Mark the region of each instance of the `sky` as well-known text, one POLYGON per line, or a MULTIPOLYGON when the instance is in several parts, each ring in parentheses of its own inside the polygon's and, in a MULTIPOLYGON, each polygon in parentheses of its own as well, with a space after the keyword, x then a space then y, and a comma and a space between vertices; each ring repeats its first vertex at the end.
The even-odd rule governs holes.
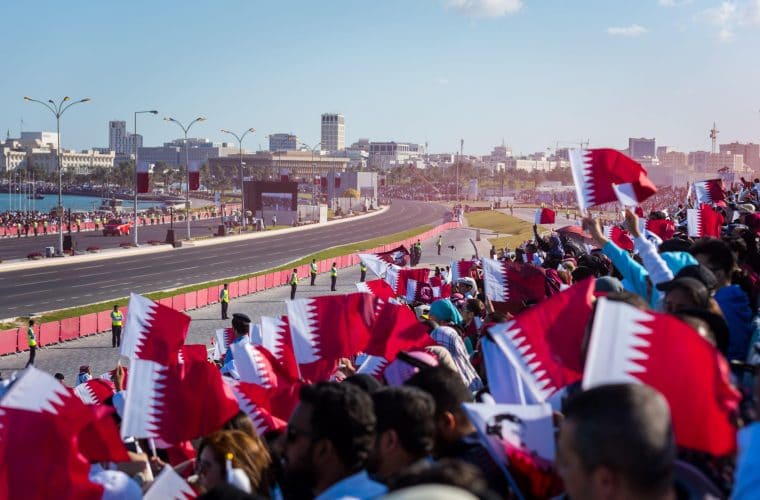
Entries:
POLYGON ((760 0, 223 0, 37 1, 4 0, 0 33, 0 131, 17 138, 21 123, 26 131, 55 130, 54 116, 40 105, 23 101, 25 95, 41 100, 90 97, 93 101, 70 108, 61 119, 64 148, 106 147, 108 120, 126 120, 131 132, 134 110, 158 109, 159 116, 139 115, 138 128, 147 145, 158 145, 183 135, 178 126, 160 119, 167 115, 186 123, 201 115, 208 120, 194 125, 189 134, 221 142, 228 139, 220 128, 240 132, 252 126, 258 130, 244 140, 246 149, 267 148, 267 134, 290 131, 310 145, 320 141, 320 113, 341 111, 345 116, 347 145, 361 138, 428 143, 431 152, 456 152, 462 137, 466 154, 486 154, 503 141, 517 153, 529 153, 588 140, 593 147, 627 147, 627 137, 656 137, 657 143, 685 151, 710 148, 709 130, 715 121, 720 131, 719 142, 760 141, 760 0))

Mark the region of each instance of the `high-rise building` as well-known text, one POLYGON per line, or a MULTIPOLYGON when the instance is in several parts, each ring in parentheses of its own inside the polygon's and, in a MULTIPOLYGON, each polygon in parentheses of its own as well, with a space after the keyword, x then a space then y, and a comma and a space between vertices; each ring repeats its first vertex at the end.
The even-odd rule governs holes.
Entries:
POLYGON ((115 152, 117 156, 123 156, 133 154, 135 146, 139 148, 143 145, 142 135, 137 135, 127 132, 126 121, 109 121, 109 149, 115 152))
POLYGON ((343 114, 336 114, 326 113, 321 115, 321 149, 328 151, 341 151, 345 149, 345 120, 343 114))
POLYGON ((289 151, 297 149, 297 136, 293 134, 279 133, 269 135, 269 151, 275 152, 278 151, 289 151))
POLYGON ((741 143, 735 142, 728 144, 720 144, 719 149, 720 153, 731 154, 739 154, 743 155, 744 163, 753 170, 760 170, 760 145, 752 143, 741 143))
POLYGON ((646 158, 656 158, 656 142, 654 138, 650 139, 644 138, 629 138, 629 146, 628 148, 630 156, 635 159, 646 158))

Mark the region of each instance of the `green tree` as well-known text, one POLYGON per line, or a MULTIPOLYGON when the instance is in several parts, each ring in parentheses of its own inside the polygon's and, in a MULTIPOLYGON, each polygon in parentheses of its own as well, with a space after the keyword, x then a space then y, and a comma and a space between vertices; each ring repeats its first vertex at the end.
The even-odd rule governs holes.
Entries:
POLYGON ((341 197, 358 199, 360 197, 360 193, 355 189, 351 188, 347 188, 341 195, 341 197))

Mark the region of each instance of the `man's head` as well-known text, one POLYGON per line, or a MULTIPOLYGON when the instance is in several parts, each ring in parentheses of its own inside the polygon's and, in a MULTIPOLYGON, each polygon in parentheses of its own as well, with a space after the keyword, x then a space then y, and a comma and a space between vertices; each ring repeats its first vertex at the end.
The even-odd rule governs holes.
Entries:
POLYGON ((251 322, 250 318, 246 315, 241 313, 233 313, 231 324, 237 336, 247 335, 250 331, 250 326, 251 322))
POLYGON ((430 395, 419 389, 412 387, 385 387, 372 395, 377 422, 377 431, 374 448, 368 463, 368 469, 381 479, 386 480, 395 475, 416 461, 427 456, 432 452, 435 436, 434 416, 435 412, 435 402, 430 395))
POLYGON ((717 290, 730 284, 732 273, 736 264, 735 257, 727 243, 717 239, 706 239, 699 240, 692 245, 690 252, 699 262, 710 270, 714 274, 717 281, 717 290))
POLYGON ((635 384, 619 384, 598 387, 578 394, 570 399, 565 408, 565 418, 559 434, 557 453, 557 469, 565 484, 569 497, 575 499, 639 498, 644 499, 666 498, 670 494, 676 450, 668 405, 664 398, 651 387, 635 384))
POLYGON ((372 399, 368 394, 354 385, 322 382, 317 384, 303 386, 300 391, 300 403, 291 416, 287 427, 283 457, 283 468, 288 482, 298 482, 309 487, 315 495, 345 477, 357 472, 363 468, 374 443, 376 421, 372 399))
POLYGON ((119 306, 118 305, 114 305, 113 308, 114 311, 118 311, 119 310, 119 306))
POLYGON ((689 277, 680 277, 656 287, 666 292, 663 303, 666 312, 671 313, 676 313, 685 309, 705 309, 709 308, 710 294, 708 290, 702 282, 695 278, 689 277))
POLYGON ((462 408, 462 403, 471 402, 472 397, 459 374, 452 370, 442 366, 422 369, 405 383, 409 386, 419 388, 431 395, 435 402, 435 419, 436 435, 435 454, 441 457, 449 446, 475 430, 462 408))
POLYGON ((223 286, 224 289, 227 289, 228 288, 228 284, 226 283, 224 283, 223 286))
POLYGON ((29 326, 33 326, 35 323, 36 322, 32 319, 30 319, 28 323, 29 326))

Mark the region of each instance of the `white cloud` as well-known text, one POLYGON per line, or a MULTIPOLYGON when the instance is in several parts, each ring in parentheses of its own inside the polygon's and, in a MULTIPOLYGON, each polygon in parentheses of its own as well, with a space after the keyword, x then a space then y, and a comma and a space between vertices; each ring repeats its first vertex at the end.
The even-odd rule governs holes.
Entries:
POLYGON ((504 16, 515 13, 523 7, 523 0, 448 0, 447 7, 458 11, 466 15, 474 17, 495 18, 504 16))
POLYGON ((658 0, 658 2, 661 6, 670 7, 674 7, 681 6, 689 4, 693 2, 693 0, 658 0))
POLYGON ((711 25, 718 29, 716 35, 718 40, 722 42, 728 42, 734 39, 737 31, 744 28, 760 26, 760 0, 731 0, 723 1, 718 5, 703 10, 697 15, 698 19, 711 25))
POLYGON ((606 30, 609 35, 614 36, 633 37, 637 37, 642 35, 648 32, 648 29, 644 27, 637 24, 633 24, 625 27, 610 27, 606 30))

